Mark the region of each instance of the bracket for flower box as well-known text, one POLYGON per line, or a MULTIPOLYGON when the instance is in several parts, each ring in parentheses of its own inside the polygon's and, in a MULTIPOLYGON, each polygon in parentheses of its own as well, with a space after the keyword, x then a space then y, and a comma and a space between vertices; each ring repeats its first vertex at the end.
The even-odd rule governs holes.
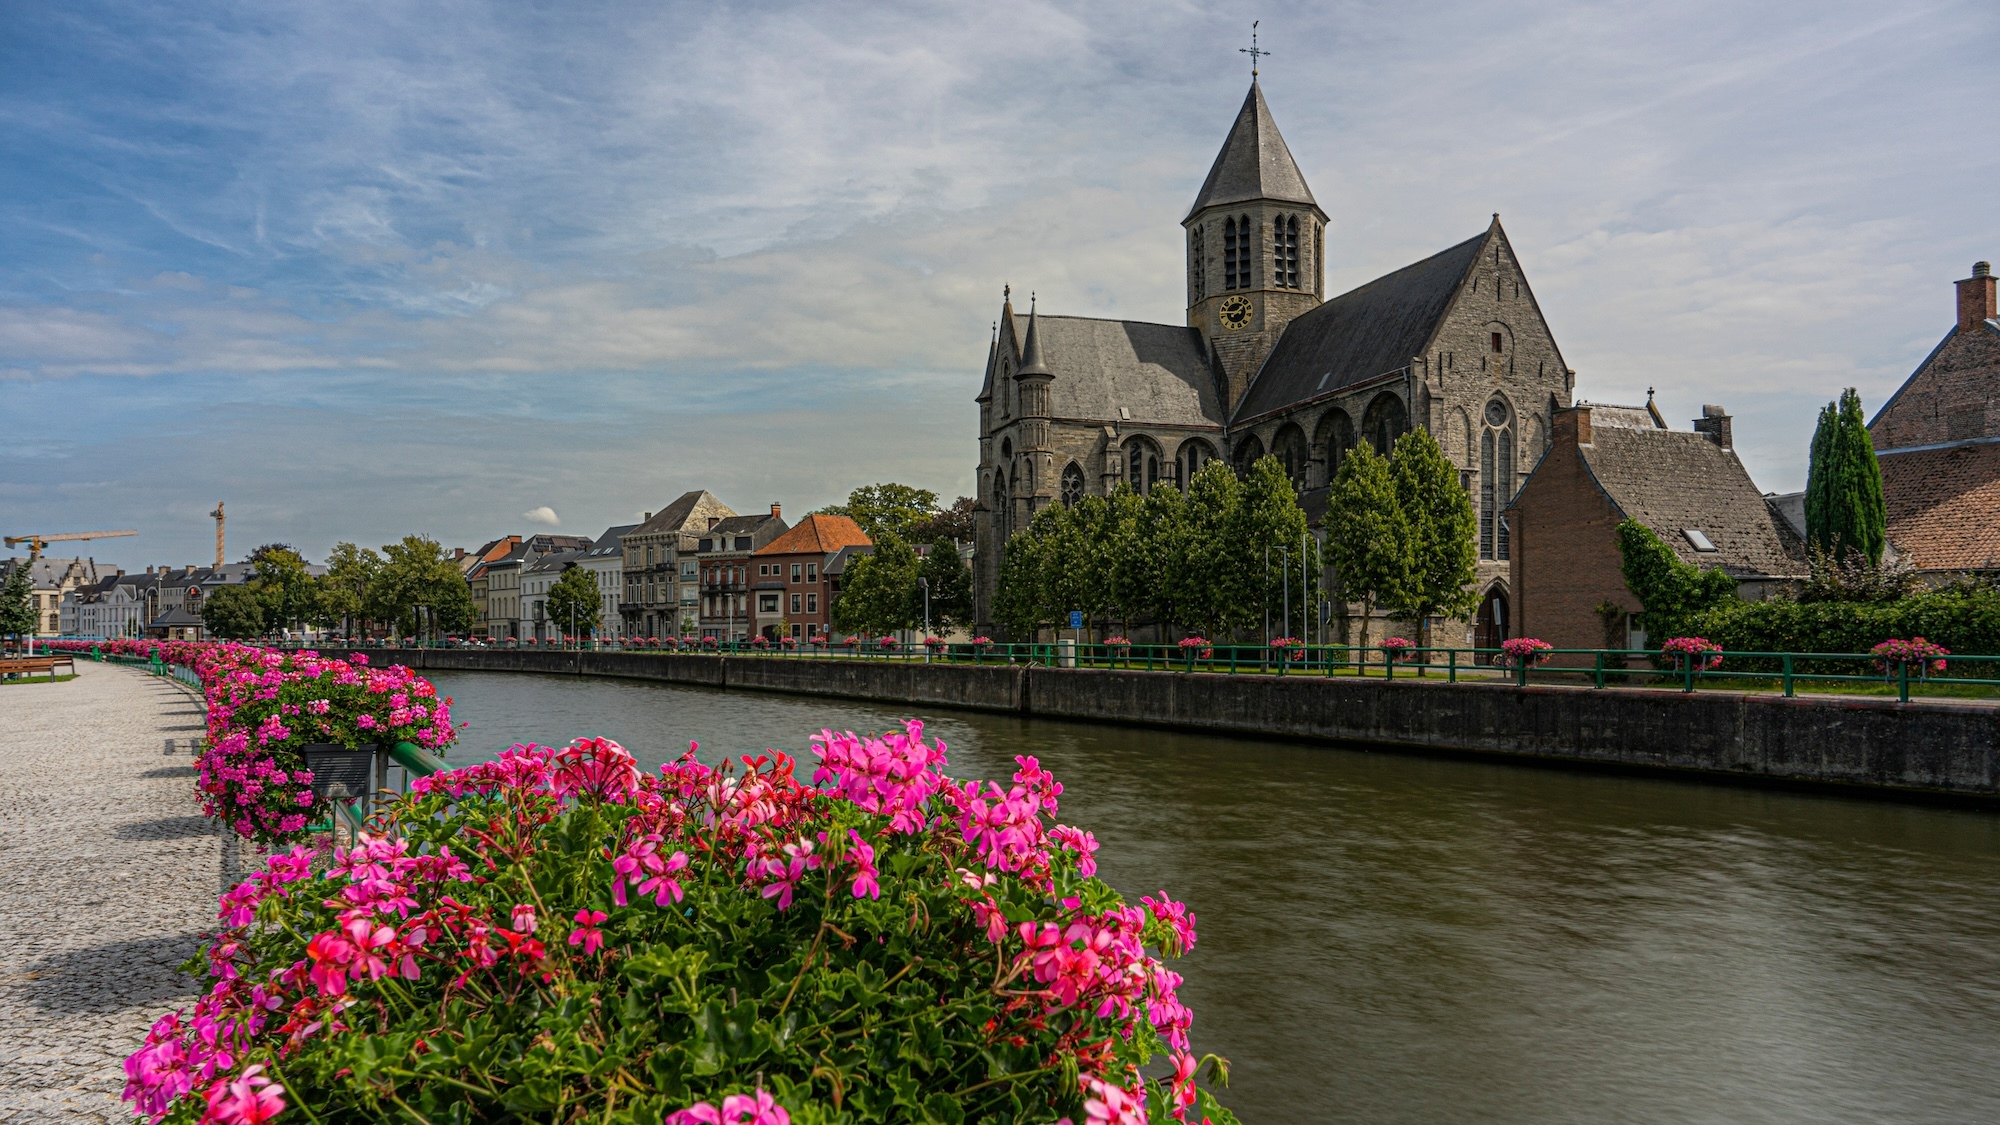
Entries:
POLYGON ((348 801, 368 796, 375 789, 372 784, 376 771, 376 744, 348 747, 335 744, 309 744, 301 748, 306 767, 312 774, 311 788, 320 799, 331 801, 348 801))

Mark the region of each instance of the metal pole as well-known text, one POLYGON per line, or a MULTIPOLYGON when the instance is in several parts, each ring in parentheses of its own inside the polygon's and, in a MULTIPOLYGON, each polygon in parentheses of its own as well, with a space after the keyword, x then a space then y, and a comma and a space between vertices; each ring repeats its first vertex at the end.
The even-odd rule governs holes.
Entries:
POLYGON ((1290 636, 1289 601, 1289 545, 1280 548, 1283 556, 1281 569, 1282 577, 1284 618, 1283 635, 1290 636))

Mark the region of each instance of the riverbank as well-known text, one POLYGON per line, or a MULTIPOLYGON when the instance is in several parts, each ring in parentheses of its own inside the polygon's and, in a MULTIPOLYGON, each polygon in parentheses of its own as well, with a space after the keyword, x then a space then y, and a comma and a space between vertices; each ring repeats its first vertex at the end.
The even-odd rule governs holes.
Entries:
POLYGON ((371 650, 370 661, 434 670, 555 673, 799 694, 1251 736, 1322 741, 1379 748, 1672 774, 1744 782, 1836 788, 1860 793, 2000 803, 2000 710, 1981 704, 1853 698, 1795 698, 1725 691, 1601 690, 1568 686, 1164 672, 695 654, 469 649, 371 650))
POLYGON ((219 849, 215 824, 203 817, 193 792, 192 746, 203 730, 202 705, 174 682, 115 665, 79 661, 77 681, 50 689, 9 691, 0 743, 0 1099, 0 1121, 131 1121, 130 1110, 118 1100, 125 1078, 121 1064, 160 1013, 194 994, 200 983, 174 970, 200 947, 201 933, 214 925, 219 849))

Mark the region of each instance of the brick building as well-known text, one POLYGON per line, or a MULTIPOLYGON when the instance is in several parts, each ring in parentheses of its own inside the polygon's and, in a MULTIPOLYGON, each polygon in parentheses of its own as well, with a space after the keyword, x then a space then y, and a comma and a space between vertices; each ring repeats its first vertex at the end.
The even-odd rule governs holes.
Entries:
MULTIPOLYGON (((748 640, 756 631, 756 611, 752 598, 757 586, 753 556, 788 530, 778 503, 773 503, 768 513, 731 517, 718 521, 696 537, 695 546, 699 577, 699 627, 702 636, 712 636, 722 640, 748 640)), ((765 589, 765 596, 774 596, 772 590, 765 589)))
POLYGON ((852 518, 836 515, 812 514, 755 553, 756 574, 753 579, 757 633, 773 640, 787 634, 803 643, 831 632, 831 616, 838 574, 834 565, 848 548, 872 548, 872 541, 852 518))
POLYGON ((1719 567, 1738 580, 1741 595, 1754 600, 1805 576, 1804 545, 1785 517, 1759 492, 1733 450, 1731 418, 1718 406, 1707 406, 1692 432, 1667 429, 1650 402, 1643 408, 1581 404, 1553 415, 1551 447, 1506 510, 1513 540, 1510 564, 1516 618, 1510 635, 1538 637, 1560 648, 1643 648, 1649 643, 1631 619, 1642 607, 1625 583, 1615 528, 1628 517, 1645 524, 1684 561, 1705 568, 1719 567))
POLYGON ((1480 613, 1490 633, 1508 620, 1509 538, 1500 514, 1547 445, 1550 415, 1569 404, 1574 382, 1498 219, 1469 239, 1329 300, 1324 292, 1325 213, 1318 207, 1255 81, 1185 221, 1187 316, 1185 326, 1017 313, 1007 294, 992 342, 981 391, 974 594, 979 629, 992 632, 991 608, 1005 542, 1043 508, 1130 485, 1142 494, 1161 484, 1178 486, 1209 459, 1226 458, 1243 469, 1269 451, 1286 466, 1312 523, 1324 514, 1326 488, 1346 453, 1364 439, 1383 452, 1413 424, 1433 433, 1456 467, 1478 510, 1480 613))
POLYGON ((1898 552, 1921 572, 2000 571, 2000 307, 1996 307, 1996 284, 1988 262, 1974 263, 1971 276, 1957 282, 1957 317, 1953 327, 1869 424, 1882 472, 1888 537, 1898 552))

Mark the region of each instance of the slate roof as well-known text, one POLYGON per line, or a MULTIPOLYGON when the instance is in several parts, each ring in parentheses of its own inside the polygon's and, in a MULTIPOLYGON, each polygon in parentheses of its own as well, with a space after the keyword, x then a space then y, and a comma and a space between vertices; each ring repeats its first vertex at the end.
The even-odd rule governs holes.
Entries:
POLYGON ((1918 570, 2000 570, 2000 441, 1983 440, 1938 447, 1878 451, 1887 513, 1887 536, 1897 548, 1918 570))
POLYGON ((525 573, 535 573, 562 572, 568 565, 581 561, 586 552, 578 550, 552 552, 541 556, 526 568, 525 573))
POLYGON ((1235 419, 1246 420, 1385 374, 1400 371, 1425 349, 1489 236, 1497 233, 1497 224, 1477 236, 1331 299, 1291 321, 1237 407, 1235 419))
POLYGON ((731 510, 718 499, 705 490, 693 490, 683 494, 672 503, 627 533, 634 535, 646 535, 672 532, 681 530, 702 531, 703 527, 686 527, 687 523, 699 506, 706 505, 727 512, 731 510))
POLYGON ((1592 427, 1618 427, 1642 429, 1664 429, 1669 428, 1650 398, 1645 406, 1632 406, 1579 401, 1576 405, 1580 407, 1589 406, 1592 427))
POLYGON ((640 527, 638 523, 607 528, 594 542, 593 546, 585 554, 591 558, 599 558, 609 555, 619 554, 622 550, 622 537, 640 527))
POLYGON ((872 542, 852 517, 824 514, 812 514, 755 553, 762 555, 795 554, 830 554, 846 546, 868 545, 872 542))
MULTIPOLYGON (((1117 424, 1157 424, 1217 427, 1224 417, 1215 379, 1198 330, 1188 327, 1129 321, 1061 316, 1037 317, 1037 341, 1053 380, 1049 388, 1051 418, 1117 424), (1121 419, 1118 407, 1128 408, 1131 419, 1121 419)), ((1015 315, 1016 339, 1026 340, 1028 317, 1015 315)))
POLYGON ((1305 204, 1319 211, 1317 203, 1273 120, 1259 85, 1254 81, 1189 213, 1189 217, 1211 206, 1264 199, 1305 204))
POLYGON ((842 574, 848 561, 862 555, 872 555, 875 548, 871 543, 866 545, 851 545, 840 548, 822 567, 822 572, 830 576, 842 574))
POLYGON ((1733 577, 1792 577, 1806 574, 1802 545, 1782 516, 1764 498, 1733 451, 1724 450, 1705 435, 1695 432, 1613 426, 1597 429, 1593 410, 1593 444, 1577 448, 1594 479, 1624 514, 1650 527, 1682 560, 1705 568, 1719 565, 1733 577), (1701 531, 1718 549, 1714 552, 1698 552, 1684 533, 1687 528, 1701 531))

